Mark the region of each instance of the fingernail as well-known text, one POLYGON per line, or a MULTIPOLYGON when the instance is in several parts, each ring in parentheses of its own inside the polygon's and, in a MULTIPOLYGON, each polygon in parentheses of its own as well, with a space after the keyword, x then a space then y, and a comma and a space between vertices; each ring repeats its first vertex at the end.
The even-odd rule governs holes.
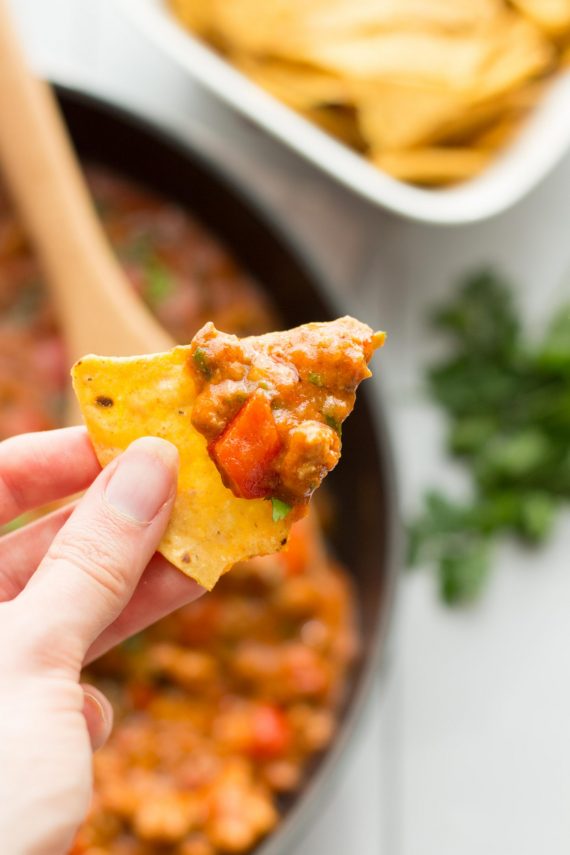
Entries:
POLYGON ((83 702, 83 713, 85 717, 88 729, 90 739, 93 751, 99 749, 107 740, 111 732, 113 716, 112 711, 106 699, 97 696, 92 688, 83 686, 84 695, 83 702))
POLYGON ((84 712, 94 724, 93 727, 98 726, 98 730, 105 729, 108 725, 106 711, 98 698, 93 694, 84 689, 84 712))
POLYGON ((176 482, 178 463, 178 451, 170 442, 154 437, 145 437, 132 443, 120 457, 117 465, 107 485, 105 493, 106 500, 114 509, 140 523, 147 523, 152 521, 172 493, 176 482))

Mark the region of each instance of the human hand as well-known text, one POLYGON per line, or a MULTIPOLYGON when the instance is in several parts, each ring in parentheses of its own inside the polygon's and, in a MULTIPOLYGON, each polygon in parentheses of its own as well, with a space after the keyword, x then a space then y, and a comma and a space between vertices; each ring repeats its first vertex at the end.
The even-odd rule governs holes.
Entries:
POLYGON ((0 852, 12 855, 60 855, 69 849, 76 831, 88 808, 92 784, 91 753, 107 739, 112 723, 112 707, 99 691, 79 683, 81 666, 117 642, 202 593, 202 589, 154 552, 168 521, 175 493, 178 456, 173 445, 157 438, 140 439, 101 472, 85 430, 70 428, 51 432, 13 437, 0 444, 0 525, 28 510, 89 488, 74 508, 62 508, 0 539, 0 852))

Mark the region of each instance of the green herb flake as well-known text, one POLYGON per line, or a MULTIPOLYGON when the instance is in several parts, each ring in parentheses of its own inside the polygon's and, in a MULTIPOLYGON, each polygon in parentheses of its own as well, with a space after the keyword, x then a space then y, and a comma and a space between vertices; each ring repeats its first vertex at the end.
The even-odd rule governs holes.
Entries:
POLYGON ((324 414, 325 423, 330 427, 341 437, 342 435, 342 425, 341 421, 331 414, 324 414))
POLYGON ((206 379, 210 379, 212 375, 212 369, 208 362, 205 352, 200 348, 196 348, 193 354, 193 359, 196 366, 200 372, 206 379))
POLYGON ((311 370, 308 374, 308 378, 309 382, 318 387, 323 387, 324 383, 322 375, 311 370))
POLYGON ((149 304, 155 308, 161 303, 174 291, 174 283, 170 271, 154 256, 151 261, 146 264, 145 271, 145 282, 144 295, 149 304))
POLYGON ((278 522, 286 518, 292 509, 292 506, 281 500, 275 497, 271 498, 272 506, 272 518, 274 522, 278 522))

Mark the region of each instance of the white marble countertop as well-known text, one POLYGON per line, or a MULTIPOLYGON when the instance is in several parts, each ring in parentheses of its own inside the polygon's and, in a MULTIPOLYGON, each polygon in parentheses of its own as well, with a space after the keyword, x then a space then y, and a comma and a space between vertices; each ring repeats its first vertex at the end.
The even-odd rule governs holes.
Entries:
MULTIPOLYGON (((480 605, 466 612, 445 610, 437 601, 430 576, 422 573, 402 579, 388 684, 377 692, 342 782, 338 781, 328 808, 295 855, 535 855, 567 855, 570 843, 570 515, 563 514, 549 547, 532 554, 507 544, 499 552, 489 587, 480 605)), ((426 485, 441 484, 461 491, 463 474, 444 455, 442 417, 420 393, 421 368, 435 347, 425 323, 426 308, 451 289, 458 274, 482 264, 497 264, 513 278, 528 318, 540 322, 554 305, 570 295, 570 158, 536 191, 512 211, 488 223, 453 229, 423 226, 398 220, 361 202, 208 97, 122 21, 112 0, 11 0, 32 60, 41 71, 85 80, 154 111, 177 116, 177 122, 199 123, 213 146, 250 183, 263 200, 285 216, 297 239, 308 248, 353 312, 389 330, 390 342, 382 356, 382 381, 390 415, 405 512, 414 510, 426 485)))

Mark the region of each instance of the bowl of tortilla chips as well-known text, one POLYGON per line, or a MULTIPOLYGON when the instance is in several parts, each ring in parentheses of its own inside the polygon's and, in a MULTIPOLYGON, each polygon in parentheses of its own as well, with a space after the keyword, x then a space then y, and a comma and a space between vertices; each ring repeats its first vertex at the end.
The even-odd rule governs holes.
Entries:
POLYGON ((381 206, 411 218, 438 223, 459 223, 481 220, 508 208, 538 184, 559 162, 570 145, 570 77, 566 70, 570 53, 570 4, 565 0, 333 0, 266 0, 121 0, 130 17, 188 73, 216 95, 351 190, 381 206))

